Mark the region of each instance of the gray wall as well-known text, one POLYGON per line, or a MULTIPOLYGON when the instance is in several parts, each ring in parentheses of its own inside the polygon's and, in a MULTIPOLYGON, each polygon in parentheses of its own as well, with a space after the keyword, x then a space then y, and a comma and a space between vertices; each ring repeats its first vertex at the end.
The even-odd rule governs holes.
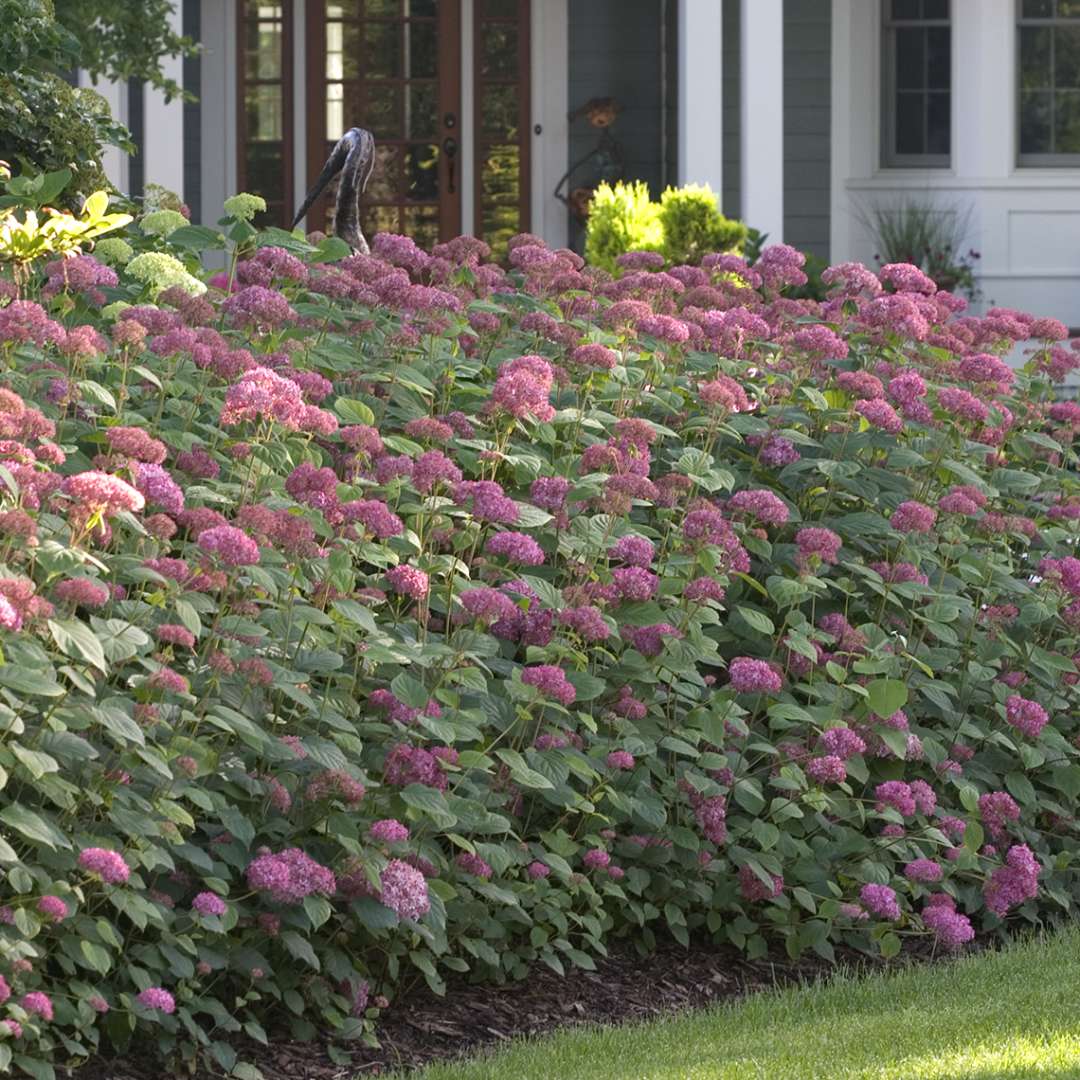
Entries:
MULTIPOLYGON (((678 40, 666 30, 665 9, 675 5, 673 0, 577 0, 569 0, 569 108, 572 112, 593 97, 614 97, 623 107, 611 132, 622 148, 625 178, 646 180, 655 199, 667 184, 673 181, 676 162, 669 152, 674 104, 664 91, 665 75, 670 86, 678 40), (668 63, 662 45, 666 40, 668 63)), ((571 123, 568 165, 578 160, 595 145, 597 134, 583 117, 571 123)), ((590 184, 596 177, 587 164, 571 178, 570 187, 590 184)), ((571 223, 571 241, 580 246, 579 230, 571 223)))
POLYGON ((784 0, 784 219, 785 241, 800 249, 829 259, 830 212, 831 0, 784 0))
MULTIPOLYGON (((784 0, 784 241, 826 259, 829 255, 830 168, 831 0, 784 0)), ((723 211, 729 217, 739 217, 741 209, 739 137, 740 133, 740 0, 723 0, 723 162, 724 176, 723 211)))

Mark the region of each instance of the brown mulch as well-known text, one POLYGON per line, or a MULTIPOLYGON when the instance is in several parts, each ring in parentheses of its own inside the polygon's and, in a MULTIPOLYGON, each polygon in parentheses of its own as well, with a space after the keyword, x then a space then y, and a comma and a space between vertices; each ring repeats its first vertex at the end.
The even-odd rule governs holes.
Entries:
MULTIPOLYGON (((284 1035, 266 1047, 251 1042, 237 1048, 241 1059, 257 1064, 267 1080, 350 1080, 476 1053, 515 1038, 549 1033, 557 1029, 584 1024, 618 1024, 636 1022, 734 1000, 754 991, 818 979, 838 969, 814 955, 793 962, 781 953, 752 961, 732 947, 700 942, 687 949, 671 941, 660 943, 654 953, 642 958, 627 944, 615 943, 608 958, 598 958, 596 972, 573 970, 564 978, 541 965, 523 982, 500 986, 451 980, 446 997, 436 997, 424 986, 404 996, 385 1012, 378 1025, 379 1050, 349 1043, 349 1065, 336 1064, 319 1043, 296 1043, 284 1035)), ((160 1066, 145 1060, 94 1063, 72 1073, 73 1080, 163 1080, 160 1066)), ((879 971, 885 964, 853 951, 838 950, 839 965, 879 971)), ((930 952, 918 941, 891 965, 930 959, 930 952)), ((209 1080, 210 1072, 191 1080, 209 1080)))

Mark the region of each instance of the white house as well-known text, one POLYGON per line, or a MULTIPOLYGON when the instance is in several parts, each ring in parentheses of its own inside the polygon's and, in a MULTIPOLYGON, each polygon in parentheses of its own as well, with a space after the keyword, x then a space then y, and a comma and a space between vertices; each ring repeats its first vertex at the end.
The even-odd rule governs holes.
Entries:
MULTIPOLYGON (((864 224, 869 207, 912 199, 970 218, 968 244, 982 254, 976 269, 987 300, 1052 315, 1080 327, 1080 0, 188 0, 176 0, 176 25, 203 43, 202 57, 175 63, 175 72, 199 102, 169 104, 140 84, 107 87, 115 112, 131 126, 141 153, 129 161, 113 154, 107 165, 119 186, 137 193, 150 180, 181 189, 196 219, 217 220, 224 197, 239 189, 264 194, 273 220, 286 223, 342 130, 356 124, 374 131, 379 164, 368 193, 367 229, 409 232, 425 243, 463 231, 483 236, 528 229, 558 246, 575 240, 577 227, 554 193, 569 164, 588 154, 600 133, 571 112, 592 98, 614 98, 621 108, 612 130, 625 176, 645 178, 657 192, 669 182, 707 182, 721 194, 724 212, 827 259, 874 261, 874 244, 864 224)), ((591 158, 569 182, 588 186, 591 158)))

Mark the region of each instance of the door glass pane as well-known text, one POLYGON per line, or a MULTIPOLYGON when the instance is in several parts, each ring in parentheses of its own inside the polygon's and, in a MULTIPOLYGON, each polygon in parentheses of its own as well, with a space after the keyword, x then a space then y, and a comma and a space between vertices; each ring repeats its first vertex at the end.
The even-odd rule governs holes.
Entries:
POLYGON ((924 0, 923 17, 927 19, 947 19, 949 16, 949 9, 948 0, 924 0))
POLYGON ((358 71, 367 77, 392 78, 401 76, 401 44, 403 24, 396 22, 374 22, 370 21, 363 24, 363 53, 356 58, 358 71))
POLYGON ((248 87, 246 94, 246 139, 252 142, 281 140, 282 136, 282 98, 280 85, 255 85, 248 87))
POLYGON ((497 138, 516 137, 518 123, 518 90, 516 85, 487 85, 484 89, 479 101, 481 131, 483 135, 497 138))
POLYGON ((344 134, 345 128, 344 115, 343 86, 339 83, 328 83, 326 87, 327 101, 326 124, 326 135, 328 139, 336 141, 344 134))
POLYGON ((437 86, 434 82, 428 83, 417 82, 408 84, 408 109, 403 134, 407 138, 431 139, 436 136, 438 125, 438 115, 437 86))
POLYGON ((481 18, 517 20, 519 12, 519 5, 518 0, 481 0, 481 18))
POLYGON ((360 126, 367 127, 377 139, 393 139, 399 137, 402 127, 404 88, 399 84, 368 81, 365 86, 366 100, 361 108, 360 126))
POLYGON ((409 66, 407 74, 409 78, 435 78, 437 71, 437 48, 436 25, 434 21, 406 23, 405 27, 408 43, 407 51, 409 66))
POLYGON ((281 78, 281 37, 280 24, 248 23, 246 27, 245 40, 245 60, 246 78, 250 80, 275 80, 281 78))
POLYGON ((892 16, 893 20, 898 21, 918 19, 921 14, 921 6, 919 0, 892 0, 892 16))
POLYGON ((414 144, 405 148, 404 160, 405 164, 406 192, 409 199, 416 200, 437 200, 438 193, 439 148, 433 144, 414 144))
POLYGON ((437 14, 437 0, 404 0, 405 5, 404 14, 414 17, 435 17, 437 14))
POLYGON ((439 212, 437 206, 407 206, 402 209, 403 231, 412 237, 423 249, 430 250, 439 240, 439 212))
POLYGON ((1024 18, 1049 18, 1053 13, 1053 0, 1023 0, 1023 4, 1022 13, 1024 18))
POLYGON ((479 35, 480 49, 480 76, 486 78, 514 78, 517 72, 518 46, 518 30, 515 24, 491 23, 481 26, 479 35))
POLYGON ((366 192, 368 198, 372 201, 388 201, 400 197, 401 187, 400 146, 376 143, 374 168, 366 192))
POLYGON ((401 233, 401 226, 399 208, 395 205, 374 204, 363 207, 361 215, 362 229, 366 237, 371 238, 377 233, 382 232, 401 233))
POLYGON ((1058 16, 1064 18, 1080 18, 1080 0, 1058 0, 1057 11, 1058 16))
POLYGON ((401 0, 353 0, 352 5, 357 17, 393 17, 401 14, 401 0))

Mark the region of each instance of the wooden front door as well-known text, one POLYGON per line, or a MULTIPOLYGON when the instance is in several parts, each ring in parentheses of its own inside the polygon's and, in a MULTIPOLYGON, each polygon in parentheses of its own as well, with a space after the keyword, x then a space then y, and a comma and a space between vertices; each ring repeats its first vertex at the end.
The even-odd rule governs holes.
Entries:
MULTIPOLYGON (((376 140, 376 164, 364 198, 362 229, 369 238, 379 231, 408 234, 425 247, 461 232, 460 143, 460 0, 316 0, 308 4, 308 85, 309 179, 316 177, 336 140, 351 126, 370 129, 376 140)), ((323 228, 331 205, 328 198, 308 227, 323 228)))
MULTIPOLYGON (((474 115, 462 116, 462 0, 309 0, 307 30, 307 174, 313 183, 339 136, 353 125, 370 129, 376 140, 376 163, 363 201, 362 228, 369 238, 378 232, 406 233, 426 249, 461 233, 465 200, 470 200, 475 233, 499 246, 513 233, 527 228, 528 0, 473 0, 473 69, 464 74, 473 84, 474 115), (469 170, 463 169, 463 127, 470 124, 473 159, 469 170), (466 171, 473 175, 469 191, 462 182, 466 171)), ((332 203, 328 195, 309 217, 308 228, 326 228, 332 203)))

